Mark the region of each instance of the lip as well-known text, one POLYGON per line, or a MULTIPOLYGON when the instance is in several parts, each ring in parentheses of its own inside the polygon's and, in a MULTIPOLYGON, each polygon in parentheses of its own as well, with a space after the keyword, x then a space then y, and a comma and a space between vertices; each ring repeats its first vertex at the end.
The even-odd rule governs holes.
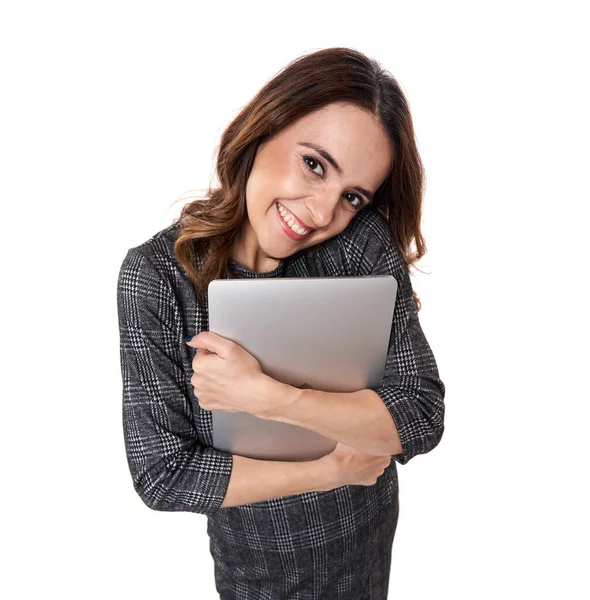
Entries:
MULTIPOLYGON (((316 230, 303 222, 295 215, 290 211, 283 206, 283 207, 298 223, 300 227, 313 231, 315 231, 316 230)), ((274 203, 277 205, 277 211, 278 209, 278 203, 274 203)))
MULTIPOLYGON (((279 203, 275 202, 276 214, 280 224, 285 232, 287 236, 294 240, 299 241, 308 238, 314 230, 314 229, 302 236, 297 233, 291 229, 283 219, 279 211, 278 204, 279 203)), ((305 227, 300 220, 293 216, 300 225, 301 227, 305 227)), ((307 230, 311 228, 306 227, 307 230)))

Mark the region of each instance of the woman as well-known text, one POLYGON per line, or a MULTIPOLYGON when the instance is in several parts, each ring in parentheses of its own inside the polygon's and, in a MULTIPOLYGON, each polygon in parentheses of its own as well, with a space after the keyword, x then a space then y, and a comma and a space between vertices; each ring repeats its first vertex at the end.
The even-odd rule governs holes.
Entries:
MULTIPOLYGON (((217 164, 220 186, 203 199, 185 205, 177 221, 125 255, 118 282, 125 443, 135 489, 150 509, 206 513, 217 588, 222 600, 256 598, 387 599, 391 551, 399 511, 396 463, 404 464, 417 454, 429 452, 439 443, 443 430, 445 388, 418 319, 419 301, 412 289, 408 269, 426 250, 420 230, 423 174, 407 102, 395 79, 375 62, 351 48, 329 48, 298 58, 275 76, 237 116, 222 135, 217 164), (322 400, 264 376, 256 359, 238 345, 208 331, 206 288, 216 278, 386 275, 394 275, 399 285, 383 386, 350 394, 325 395, 322 400), (211 411, 215 409, 248 411, 262 418, 290 418, 339 442, 333 452, 313 462, 258 461, 212 448, 211 411), (414 238, 418 253, 409 253, 414 238)), ((285 315, 285 322, 296 327, 297 315, 285 315)))

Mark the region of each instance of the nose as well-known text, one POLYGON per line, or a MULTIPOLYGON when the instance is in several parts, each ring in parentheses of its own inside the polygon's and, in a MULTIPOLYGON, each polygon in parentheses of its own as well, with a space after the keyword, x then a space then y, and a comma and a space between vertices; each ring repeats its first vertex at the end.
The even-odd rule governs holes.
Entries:
POLYGON ((324 193, 317 193, 310 197, 306 202, 306 206, 309 216, 308 222, 316 229, 323 229, 328 227, 334 218, 337 205, 340 199, 339 193, 331 193, 327 191, 324 193))

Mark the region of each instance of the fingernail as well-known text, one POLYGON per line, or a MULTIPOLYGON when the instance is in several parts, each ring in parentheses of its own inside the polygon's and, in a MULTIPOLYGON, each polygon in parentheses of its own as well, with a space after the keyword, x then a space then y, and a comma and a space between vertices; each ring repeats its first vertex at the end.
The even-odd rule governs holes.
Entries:
POLYGON ((187 343, 191 341, 194 336, 188 335, 190 336, 185 336, 184 338, 184 342, 187 343))

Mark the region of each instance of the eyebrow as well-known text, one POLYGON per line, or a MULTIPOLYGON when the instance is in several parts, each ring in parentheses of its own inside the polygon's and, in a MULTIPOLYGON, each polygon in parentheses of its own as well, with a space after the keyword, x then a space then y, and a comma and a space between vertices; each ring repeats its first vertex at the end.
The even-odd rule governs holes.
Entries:
MULTIPOLYGON (((327 150, 320 146, 316 144, 309 142, 298 142, 299 145, 305 146, 310 148, 314 150, 319 154, 327 161, 331 164, 339 175, 342 175, 343 171, 340 166, 334 158, 327 150)), ((370 204, 373 200, 373 194, 369 191, 359 186, 351 188, 354 190, 366 196, 370 204)))

